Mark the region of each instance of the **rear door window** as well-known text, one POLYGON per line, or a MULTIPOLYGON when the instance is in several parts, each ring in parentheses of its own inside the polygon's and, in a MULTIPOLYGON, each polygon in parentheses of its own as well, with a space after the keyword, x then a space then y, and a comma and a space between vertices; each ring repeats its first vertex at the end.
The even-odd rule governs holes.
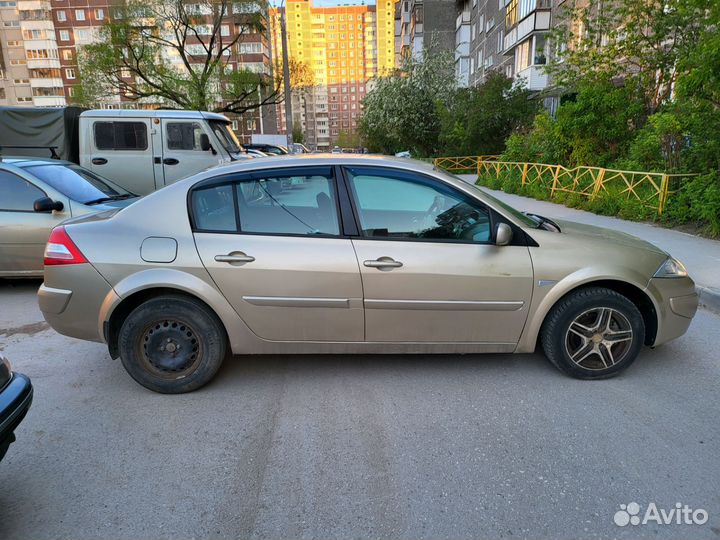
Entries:
POLYGON ((191 197, 191 208, 195 230, 202 232, 235 232, 272 235, 333 236, 340 235, 339 217, 335 181, 330 167, 321 167, 251 175, 231 183, 199 188, 193 191, 191 197))

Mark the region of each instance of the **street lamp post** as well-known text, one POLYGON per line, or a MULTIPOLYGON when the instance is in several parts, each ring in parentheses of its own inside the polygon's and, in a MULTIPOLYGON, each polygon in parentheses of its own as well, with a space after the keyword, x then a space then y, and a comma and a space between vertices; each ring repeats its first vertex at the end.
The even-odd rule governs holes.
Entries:
POLYGON ((285 7, 281 7, 280 12, 281 34, 283 65, 284 94, 286 125, 286 132, 288 149, 290 149, 293 142, 293 127, 290 78, 289 57, 288 51, 285 7))

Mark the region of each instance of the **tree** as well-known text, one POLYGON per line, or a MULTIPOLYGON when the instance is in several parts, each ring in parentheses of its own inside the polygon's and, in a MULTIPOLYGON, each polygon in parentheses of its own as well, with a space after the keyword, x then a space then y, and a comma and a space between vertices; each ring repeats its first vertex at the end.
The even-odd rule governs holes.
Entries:
POLYGON ((293 122, 292 139, 294 143, 298 143, 300 144, 304 143, 304 135, 299 118, 293 122))
POLYGON ((390 153, 407 150, 418 156, 429 156, 438 152, 441 123, 439 110, 446 108, 455 91, 454 63, 451 55, 444 53, 436 53, 431 50, 425 50, 420 60, 406 59, 401 67, 394 73, 377 79, 373 88, 362 101, 362 114, 359 124, 359 130, 371 151, 390 153))
POLYGON ((513 85, 513 81, 500 73, 496 72, 491 74, 483 84, 478 87, 459 89, 449 104, 447 109, 441 112, 443 127, 440 138, 444 155, 473 155, 496 154, 502 152, 506 139, 513 131, 526 128, 532 123, 533 118, 539 107, 539 101, 531 99, 531 93, 521 85, 513 85))
POLYGON ((361 146, 360 137, 358 133, 345 130, 340 130, 337 141, 337 145, 342 148, 357 148, 361 146))
POLYGON ((119 94, 133 101, 142 101, 189 110, 209 110, 239 114, 280 101, 278 87, 269 74, 255 72, 245 69, 232 69, 229 59, 248 32, 265 30, 262 6, 255 0, 204 0, 190 4, 180 0, 131 0, 114 8, 107 24, 100 29, 98 42, 82 47, 78 58, 81 83, 77 98, 80 103, 90 105, 107 95, 119 94), (234 33, 234 27, 242 29, 234 33))
POLYGON ((575 0, 564 8, 562 19, 551 34, 551 39, 556 45, 557 54, 547 67, 557 84, 572 92, 581 81, 608 80, 634 78, 643 93, 647 114, 653 113, 670 98, 679 73, 679 60, 694 48, 703 31, 717 32, 717 21, 713 24, 711 7, 717 0, 618 0, 600 3, 575 0))

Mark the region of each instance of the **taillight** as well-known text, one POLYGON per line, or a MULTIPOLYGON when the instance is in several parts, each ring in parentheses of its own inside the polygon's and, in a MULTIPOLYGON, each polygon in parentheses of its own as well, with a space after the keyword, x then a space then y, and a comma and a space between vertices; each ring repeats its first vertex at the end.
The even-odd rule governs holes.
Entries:
POLYGON ((62 265, 88 263, 87 260, 69 236, 62 225, 53 229, 47 243, 44 254, 44 265, 48 266, 53 265, 62 265))

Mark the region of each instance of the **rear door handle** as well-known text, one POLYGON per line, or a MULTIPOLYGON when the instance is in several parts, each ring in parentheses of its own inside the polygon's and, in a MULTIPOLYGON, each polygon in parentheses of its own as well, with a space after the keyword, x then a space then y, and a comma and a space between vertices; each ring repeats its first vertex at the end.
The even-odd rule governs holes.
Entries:
POLYGON ((103 165, 107 163, 109 161, 105 158, 99 157, 95 158, 94 158, 91 160, 92 164, 97 165, 103 165))
POLYGON ((216 262, 237 263, 246 263, 255 261, 255 257, 247 255, 243 253, 233 253, 225 255, 217 255, 213 258, 216 262))
POLYGON ((363 263, 364 266, 374 268, 380 268, 378 269, 387 268, 393 268, 402 267, 403 263, 395 260, 389 257, 381 257, 375 260, 365 260, 363 263))
POLYGON ((162 160, 165 165, 175 165, 179 163, 179 160, 174 158, 166 158, 162 160))

